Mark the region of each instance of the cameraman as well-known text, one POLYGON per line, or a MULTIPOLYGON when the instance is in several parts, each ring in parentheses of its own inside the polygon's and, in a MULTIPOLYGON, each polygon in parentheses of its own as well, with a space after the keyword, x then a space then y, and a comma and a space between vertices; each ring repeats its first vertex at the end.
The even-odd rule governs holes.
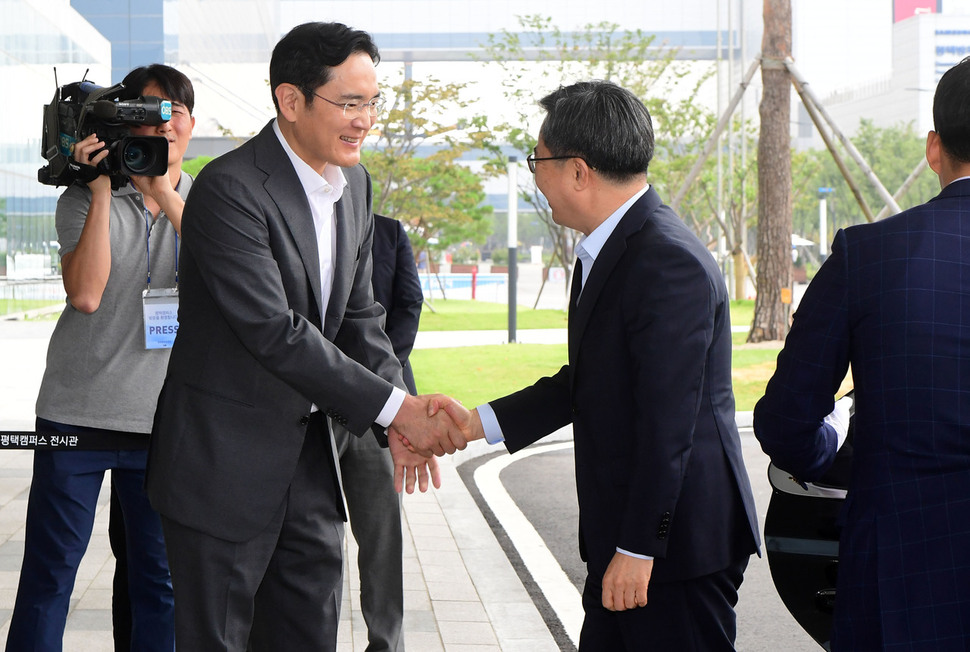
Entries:
MULTIPOLYGON (((112 190, 110 177, 103 174, 86 184, 78 182, 68 188, 57 202, 56 221, 67 304, 50 339, 46 368, 36 406, 38 432, 91 430, 129 438, 136 444, 147 440, 168 360, 170 348, 149 348, 143 321, 143 289, 175 287, 177 282, 177 250, 183 205, 193 179, 180 171, 183 157, 192 134, 194 94, 190 79, 172 68, 157 64, 132 70, 123 82, 128 89, 172 101, 172 119, 160 125, 131 127, 131 135, 164 136, 168 141, 168 174, 156 177, 134 177, 119 190, 112 190)), ((24 557, 6 650, 60 650, 77 569, 90 539, 104 473, 108 468, 124 517, 132 623, 131 650, 174 650, 173 594, 159 517, 150 506, 143 488, 147 450, 59 451, 36 450, 27 510, 24 557)), ((98 165, 108 155, 97 135, 91 135, 73 146, 73 158, 80 164, 98 165)))

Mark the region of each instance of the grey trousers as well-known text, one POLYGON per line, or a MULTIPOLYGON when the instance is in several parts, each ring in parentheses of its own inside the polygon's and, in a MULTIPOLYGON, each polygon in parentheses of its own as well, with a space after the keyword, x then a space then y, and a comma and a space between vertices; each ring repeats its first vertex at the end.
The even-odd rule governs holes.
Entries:
POLYGON ((344 526, 333 468, 332 451, 324 418, 317 413, 311 419, 301 455, 287 495, 271 521, 251 540, 240 542, 227 541, 185 526, 162 515, 162 521, 175 595, 176 649, 180 652, 273 652, 283 650, 312 650, 316 652, 335 652, 342 585, 342 553, 344 526))
POLYGON ((389 450, 380 447, 371 432, 358 438, 335 424, 333 430, 337 448, 345 498, 349 514, 350 528, 358 545, 358 564, 361 586, 361 607, 368 634, 367 652, 404 652, 403 624, 403 610, 402 527, 400 495, 394 491, 393 482, 394 469, 389 450))

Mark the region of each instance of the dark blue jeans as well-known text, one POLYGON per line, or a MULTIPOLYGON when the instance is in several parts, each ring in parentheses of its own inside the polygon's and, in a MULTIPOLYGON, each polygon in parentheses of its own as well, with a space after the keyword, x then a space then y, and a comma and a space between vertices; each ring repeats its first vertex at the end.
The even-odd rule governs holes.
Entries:
MULTIPOLYGON (((24 650, 61 650, 67 615, 78 568, 90 539, 105 470, 111 470, 113 483, 121 502, 126 527, 130 593, 133 622, 132 650, 173 652, 174 648, 174 599, 159 516, 151 507, 144 490, 146 451, 60 451, 38 450, 34 454, 33 474, 28 501, 24 558, 6 648, 9 652, 24 650)), ((68 431, 91 430, 37 419, 37 431, 68 431)))

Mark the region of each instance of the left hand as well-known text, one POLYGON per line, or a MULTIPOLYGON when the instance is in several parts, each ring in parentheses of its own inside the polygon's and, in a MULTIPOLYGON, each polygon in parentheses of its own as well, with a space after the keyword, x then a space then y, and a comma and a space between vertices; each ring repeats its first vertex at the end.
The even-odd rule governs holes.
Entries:
POLYGON ((653 565, 653 560, 645 560, 621 553, 616 552, 607 569, 602 582, 602 605, 609 611, 621 611, 647 606, 647 593, 653 565))
POLYGON ((433 485, 437 490, 441 486, 439 469, 436 457, 425 457, 408 449, 402 441, 400 435, 391 428, 388 433, 388 443, 394 465, 394 482, 395 490, 399 493, 406 488, 407 493, 413 494, 416 481, 421 493, 427 492, 429 476, 433 485))
POLYGON ((144 195, 153 199, 160 204, 167 194, 175 191, 169 179, 168 174, 157 176, 131 176, 130 178, 136 189, 144 195))

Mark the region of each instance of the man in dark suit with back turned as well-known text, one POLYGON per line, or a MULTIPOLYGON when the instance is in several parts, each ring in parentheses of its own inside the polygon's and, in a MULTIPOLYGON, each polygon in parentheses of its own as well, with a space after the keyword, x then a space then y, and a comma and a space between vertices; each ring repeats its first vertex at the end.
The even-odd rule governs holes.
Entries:
POLYGON ((774 463, 804 482, 820 477, 834 460, 848 420, 827 419, 835 395, 851 364, 855 406, 852 465, 840 539, 832 650, 966 650, 970 644, 970 260, 970 61, 968 57, 941 76, 932 107, 935 129, 927 135, 926 157, 943 190, 933 200, 886 219, 837 231, 830 256, 821 267, 800 302, 774 374, 754 412, 755 434, 774 463))
POLYGON ((729 306, 724 282, 710 253, 647 183, 647 169, 653 153, 653 129, 647 109, 632 93, 608 82, 583 82, 557 90, 539 102, 546 112, 534 154, 526 159, 557 223, 583 232, 569 312, 568 364, 553 376, 466 414, 456 403, 444 408, 466 426, 467 437, 503 441, 511 453, 572 422, 580 519, 580 550, 589 570, 582 600, 586 614, 579 645, 584 652, 655 650, 708 652, 733 649, 736 627, 734 608, 746 563, 759 544, 755 509, 736 427, 731 378, 731 344, 729 306))
POLYGON ((162 518, 175 595, 176 642, 179 650, 334 650, 340 601, 344 510, 333 442, 326 416, 355 434, 368 436, 373 425, 408 430, 420 455, 409 451, 395 438, 389 442, 397 477, 426 490, 429 473, 437 483, 437 467, 424 456, 453 451, 465 442, 444 415, 429 416, 429 398, 406 394, 399 363, 382 328, 384 310, 374 301, 371 284, 373 226, 370 177, 360 165, 360 148, 383 104, 374 71, 379 52, 368 34, 334 23, 308 23, 294 28, 275 46, 270 65, 270 84, 278 115, 255 138, 204 167, 185 209, 181 247, 179 330, 158 404, 149 453, 147 491, 162 518))
MULTIPOLYGON (((403 623, 404 609, 402 524, 399 495, 394 489, 394 467, 389 457, 373 437, 356 437, 338 425, 331 423, 336 443, 351 529, 358 544, 358 566, 360 578, 360 603, 368 638, 367 652, 400 652, 404 650, 403 623)), ((372 283, 375 298, 387 312, 384 329, 402 366, 405 385, 411 394, 417 393, 409 358, 418 331, 423 294, 407 232, 398 220, 375 214, 372 283)))

